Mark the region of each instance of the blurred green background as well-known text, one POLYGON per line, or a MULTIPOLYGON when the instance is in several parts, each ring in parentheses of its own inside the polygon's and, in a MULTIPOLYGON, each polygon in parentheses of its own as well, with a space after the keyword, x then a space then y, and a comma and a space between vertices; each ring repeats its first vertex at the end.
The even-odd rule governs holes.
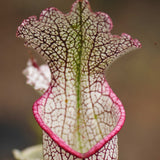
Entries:
MULTIPOLYGON (((100 0, 90 0, 91 6, 93 11, 101 11, 109 14, 113 21, 114 27, 112 31, 113 34, 120 34, 124 32, 129 34, 134 38, 139 39, 142 44, 142 49, 133 51, 119 59, 109 69, 106 74, 109 83, 113 90, 123 103, 126 111, 126 119, 125 124, 119 134, 119 160, 160 160, 160 83, 160 1, 156 0, 100 0)), ((28 58, 28 54, 31 50, 24 47, 24 41, 16 38, 15 35, 17 28, 25 18, 34 15, 38 16, 43 9, 53 6, 59 9, 65 13, 69 11, 74 0, 6 0, 1 2, 0 9, 0 52, 0 71, 1 75, 0 82, 0 157, 1 160, 13 160, 11 150, 14 148, 22 149, 28 146, 36 144, 40 142, 40 134, 38 137, 37 134, 38 126, 35 121, 32 114, 32 107, 33 103, 39 96, 33 89, 25 84, 25 78, 22 74, 22 70, 25 68, 28 58)))

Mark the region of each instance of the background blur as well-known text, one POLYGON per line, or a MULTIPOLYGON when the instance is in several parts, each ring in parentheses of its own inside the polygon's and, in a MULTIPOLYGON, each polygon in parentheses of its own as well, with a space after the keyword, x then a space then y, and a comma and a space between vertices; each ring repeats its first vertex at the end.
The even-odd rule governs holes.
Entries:
MULTIPOLYGON (((119 134, 119 160, 160 160, 160 75, 160 1, 152 0, 96 0, 90 0, 91 6, 93 11, 102 11, 108 13, 111 17, 113 21, 114 27, 112 31, 113 34, 120 34, 124 32, 128 33, 134 38, 139 39, 142 44, 142 49, 136 50, 121 58, 113 64, 107 72, 107 79, 113 90, 123 103, 126 111, 126 120, 124 126, 119 134)), ((32 103, 40 96, 30 87, 25 84, 25 78, 22 74, 22 70, 25 68, 28 57, 28 52, 32 51, 23 45, 24 41, 16 38, 15 35, 17 28, 25 18, 34 15, 40 16, 39 15, 43 9, 53 6, 56 7, 65 13, 69 11, 74 0, 5 0, 1 2, 0 9, 0 65, 0 71, 1 75, 0 82, 0 160, 13 160, 11 152, 13 148, 23 149, 28 146, 40 143, 41 140, 39 132, 39 128, 34 119, 32 113, 32 103)))

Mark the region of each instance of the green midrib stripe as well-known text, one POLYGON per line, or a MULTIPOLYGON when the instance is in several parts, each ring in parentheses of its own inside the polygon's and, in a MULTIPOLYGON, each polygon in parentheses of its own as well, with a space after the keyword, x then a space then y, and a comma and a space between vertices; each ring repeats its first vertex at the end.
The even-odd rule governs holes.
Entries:
POLYGON ((79 36, 78 34, 79 38, 79 42, 80 41, 79 45, 78 56, 77 68, 75 69, 77 70, 76 77, 76 86, 77 102, 77 124, 78 134, 79 148, 81 153, 82 151, 82 147, 80 135, 81 135, 80 132, 80 114, 81 98, 81 63, 82 49, 83 45, 82 34, 82 2, 79 2, 80 15, 80 19, 79 23, 80 27, 79 36))

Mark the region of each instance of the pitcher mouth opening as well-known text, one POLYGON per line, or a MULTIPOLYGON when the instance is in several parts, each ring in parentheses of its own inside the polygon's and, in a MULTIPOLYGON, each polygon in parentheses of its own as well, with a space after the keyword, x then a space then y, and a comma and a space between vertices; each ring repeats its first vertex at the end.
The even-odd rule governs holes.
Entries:
POLYGON ((41 115, 42 110, 40 109, 42 104, 48 96, 48 95, 51 91, 51 86, 45 93, 44 95, 43 95, 34 103, 33 108, 33 113, 35 118, 39 125, 42 129, 51 139, 51 141, 54 141, 58 146, 66 151, 71 154, 77 156, 75 157, 83 158, 87 158, 99 151, 103 146, 115 137, 122 127, 125 121, 125 112, 124 108, 122 104, 115 94, 114 94, 112 90, 110 88, 110 97, 115 104, 116 102, 119 112, 120 116, 118 121, 117 124, 113 130, 96 144, 86 152, 84 153, 79 152, 75 150, 70 146, 61 138, 54 133, 47 125, 47 124, 44 123, 43 118, 41 115))

